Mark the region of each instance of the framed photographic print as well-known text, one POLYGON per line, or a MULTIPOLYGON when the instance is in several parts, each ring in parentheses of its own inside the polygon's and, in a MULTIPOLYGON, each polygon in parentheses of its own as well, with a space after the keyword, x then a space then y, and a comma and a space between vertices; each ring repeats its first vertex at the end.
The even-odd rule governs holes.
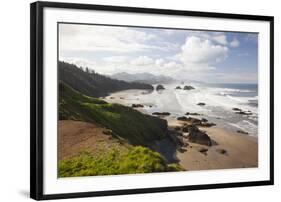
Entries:
POLYGON ((273 185, 273 68, 274 62, 273 16, 263 16, 172 10, 65 3, 45 2, 36 2, 31 4, 31 197, 37 200, 110 195, 161 192, 264 185, 273 185))

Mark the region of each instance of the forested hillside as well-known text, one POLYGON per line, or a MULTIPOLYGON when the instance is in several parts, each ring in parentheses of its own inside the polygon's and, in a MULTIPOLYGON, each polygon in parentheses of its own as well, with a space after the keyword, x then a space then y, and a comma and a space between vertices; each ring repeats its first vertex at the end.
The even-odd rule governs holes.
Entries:
POLYGON ((84 70, 80 68, 75 65, 64 62, 59 62, 58 66, 59 72, 59 80, 70 86, 74 89, 86 95, 94 97, 100 97, 108 95, 108 93, 124 90, 131 89, 142 89, 153 90, 153 86, 148 84, 133 82, 129 82, 121 81, 116 79, 112 79, 103 75, 97 73, 87 68, 84 70))

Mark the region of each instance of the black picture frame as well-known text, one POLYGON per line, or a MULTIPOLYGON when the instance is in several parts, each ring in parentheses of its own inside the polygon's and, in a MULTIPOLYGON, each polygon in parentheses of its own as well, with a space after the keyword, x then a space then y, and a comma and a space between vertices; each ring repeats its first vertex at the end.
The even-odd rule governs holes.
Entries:
POLYGON ((31 4, 30 11, 30 46, 31 50, 30 55, 30 138, 30 197, 37 200, 56 199, 113 195, 132 194, 146 193, 179 191, 220 188, 270 185, 274 185, 274 17, 270 16, 247 15, 207 12, 201 12, 177 10, 142 8, 131 7, 111 6, 68 3, 47 2, 36 2, 31 4), (110 11, 153 14, 161 14, 173 16, 188 16, 233 19, 243 20, 266 21, 270 23, 270 90, 270 121, 270 179, 265 181, 256 181, 233 183, 210 184, 186 186, 164 187, 147 188, 141 189, 119 190, 105 191, 74 193, 52 194, 46 196, 43 192, 43 104, 44 106, 43 97, 43 21, 43 9, 47 7, 53 8, 110 11))

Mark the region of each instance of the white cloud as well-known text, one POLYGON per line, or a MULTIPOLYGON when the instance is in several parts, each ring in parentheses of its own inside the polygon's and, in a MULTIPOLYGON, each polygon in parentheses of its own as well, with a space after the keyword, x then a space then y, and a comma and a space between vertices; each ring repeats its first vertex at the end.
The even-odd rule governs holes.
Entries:
POLYGON ((80 66, 86 66, 98 72, 105 74, 113 74, 119 72, 138 73, 147 72, 152 73, 157 75, 160 74, 171 76, 178 78, 187 78, 190 76, 190 72, 195 72, 199 73, 202 72, 206 73, 207 71, 216 69, 214 64, 223 60, 227 57, 228 48, 225 46, 215 44, 208 39, 204 39, 197 37, 193 36, 187 38, 185 43, 182 46, 180 52, 173 57, 151 57, 147 55, 133 56, 124 55, 120 56, 109 56, 98 59, 89 60, 81 59, 77 59, 69 58, 65 60, 76 64, 80 66))
POLYGON ((182 52, 181 50, 180 58, 184 65, 191 70, 200 70, 215 69, 211 65, 218 62, 222 61, 227 58, 228 48, 225 46, 220 45, 216 45, 209 40, 207 39, 202 39, 198 37, 193 36, 187 38, 185 43, 181 48, 182 52))
MULTIPOLYGON (((171 76, 177 79, 210 80, 218 80, 226 82, 231 81, 239 81, 239 74, 236 71, 237 78, 231 75, 220 73, 220 68, 216 68, 219 62, 224 61, 228 56, 229 49, 238 47, 243 39, 231 38, 226 33, 220 32, 193 31, 181 30, 156 30, 150 31, 148 30, 123 27, 72 25, 60 25, 60 30, 59 34, 60 38, 60 59, 81 66, 90 68, 102 74, 113 74, 118 72, 139 73, 147 72, 157 75, 162 75, 171 76)), ((246 81, 248 76, 254 79, 256 75, 244 74, 240 79, 246 81)), ((247 40, 252 40, 257 39, 257 35, 249 35, 247 40)), ((247 56, 248 53, 239 53, 239 56, 247 56)))
POLYGON ((130 57, 124 56, 114 56, 110 57, 105 57, 100 60, 88 60, 84 58, 71 58, 61 57, 60 60, 71 63, 75 64, 78 66, 87 67, 96 71, 97 72, 108 75, 120 72, 137 73, 141 73, 146 72, 151 73, 157 75, 161 74, 162 75, 167 75, 172 76, 182 69, 182 64, 177 62, 166 59, 160 58, 155 59, 147 56, 130 57))
POLYGON ((193 36, 198 37, 202 39, 206 39, 211 41, 216 44, 224 45, 225 46, 229 44, 228 40, 227 39, 227 35, 226 37, 225 33, 221 32, 214 32, 198 31, 190 31, 189 34, 190 32, 189 36, 193 36))
POLYGON ((62 61, 77 65, 79 67, 85 68, 87 67, 93 69, 94 69, 98 66, 97 62, 88 60, 84 58, 72 57, 73 58, 65 57, 60 57, 60 61, 62 61))
POLYGON ((132 64, 136 66, 145 66, 150 65, 155 63, 153 59, 149 57, 145 56, 140 56, 136 58, 131 61, 131 65, 132 64))
POLYGON ((212 36, 212 39, 216 42, 223 45, 227 45, 228 44, 227 39, 227 37, 223 34, 218 34, 220 35, 216 35, 212 36))
POLYGON ((161 47, 149 45, 147 42, 155 38, 156 36, 152 34, 147 33, 124 27, 101 26, 85 25, 80 25, 60 24, 59 31, 59 45, 61 51, 109 51, 122 52, 143 51, 149 49, 161 49, 161 47))
POLYGON ((239 47, 240 43, 235 37, 230 43, 230 46, 234 48, 239 47))
POLYGON ((129 57, 125 56, 110 56, 108 57, 104 57, 101 59, 105 62, 118 63, 123 63, 127 61, 128 61, 129 57))
POLYGON ((165 60, 161 58, 160 59, 156 59, 155 61, 155 65, 159 66, 163 66, 165 64, 165 60))

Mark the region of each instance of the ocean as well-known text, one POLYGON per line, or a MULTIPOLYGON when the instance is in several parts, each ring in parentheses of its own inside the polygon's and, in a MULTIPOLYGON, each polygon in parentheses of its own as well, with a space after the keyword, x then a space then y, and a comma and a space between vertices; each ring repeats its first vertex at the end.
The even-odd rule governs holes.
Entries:
POLYGON ((198 113, 203 115, 201 116, 192 116, 198 118, 207 118, 210 122, 214 122, 220 127, 226 128, 234 131, 241 130, 248 132, 250 136, 258 136, 258 84, 208 84, 190 83, 185 85, 191 85, 196 88, 193 90, 174 89, 178 86, 184 87, 185 84, 174 83, 172 84, 163 85, 166 90, 158 91, 155 90, 151 92, 130 90, 126 91, 126 99, 121 102, 125 101, 128 106, 135 103, 144 105, 144 109, 150 114, 154 112, 167 112, 171 113, 171 117, 183 116, 187 112, 198 113), (250 111, 252 115, 246 115, 236 114, 233 108, 238 108, 249 113, 250 111), (205 103, 205 106, 196 105, 200 102, 205 103))

